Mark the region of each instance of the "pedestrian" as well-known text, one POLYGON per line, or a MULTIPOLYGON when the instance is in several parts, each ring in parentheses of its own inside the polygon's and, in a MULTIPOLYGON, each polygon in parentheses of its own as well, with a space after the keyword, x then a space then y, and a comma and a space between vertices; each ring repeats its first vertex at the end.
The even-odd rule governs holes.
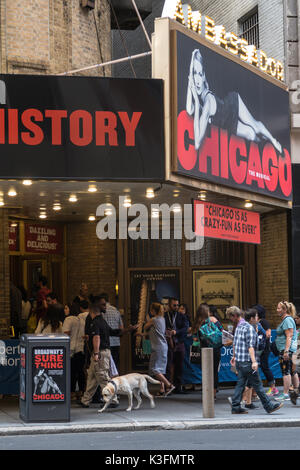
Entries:
POLYGON ((297 350, 294 354, 292 358, 293 362, 293 370, 295 376, 297 373, 298 379, 298 386, 294 385, 293 390, 289 392, 290 399, 293 404, 296 405, 297 403, 297 399, 299 396, 299 385, 300 363, 300 340, 299 342, 300 336, 300 313, 296 312, 294 320, 296 324, 297 330, 297 350))
MULTIPOLYGON (((61 314, 61 316, 60 321, 63 323, 65 319, 65 313, 63 313, 64 308, 62 304, 62 303, 59 302, 57 296, 55 292, 51 291, 46 296, 46 301, 47 307, 50 305, 55 305, 59 306, 61 314)), ((71 308, 70 305, 69 308, 71 308)))
POLYGON ((72 312, 72 306, 67 304, 66 304, 64 308, 65 316, 65 320, 64 320, 62 329, 64 334, 68 335, 70 338, 70 347, 71 369, 71 400, 75 400, 76 398, 77 371, 76 366, 76 360, 74 363, 74 356, 76 352, 76 346, 78 334, 79 326, 80 322, 78 316, 74 314, 74 309, 72 312))
POLYGON ((89 314, 89 304, 87 300, 82 300, 79 305, 80 311, 77 317, 79 322, 78 328, 74 355, 72 359, 73 377, 74 383, 78 385, 78 391, 77 393, 75 388, 76 395, 78 400, 81 400, 85 390, 86 384, 86 373, 88 366, 89 357, 85 347, 85 329, 86 319, 89 314))
POLYGON ((58 333, 62 333, 62 323, 60 320, 64 311, 62 306, 56 305, 50 305, 46 310, 44 317, 39 320, 36 330, 35 329, 35 334, 45 334, 58 333))
POLYGON ((175 298, 169 298, 169 311, 165 312, 166 328, 166 334, 168 345, 168 358, 166 374, 168 381, 174 384, 175 388, 172 393, 185 394, 188 392, 182 389, 182 383, 183 367, 185 351, 184 342, 189 326, 187 317, 178 312, 179 306, 179 301, 175 298))
MULTIPOLYGON (((284 385, 283 393, 278 396, 277 399, 284 400, 290 400, 289 391, 292 384, 292 377, 293 367, 292 356, 297 350, 297 336, 296 325, 293 317, 295 316, 295 307, 291 302, 285 301, 280 301, 277 306, 277 313, 279 316, 281 321, 276 330, 277 334, 275 341, 275 346, 273 346, 273 350, 278 356, 283 378, 283 387, 284 385)), ((297 389, 297 382, 298 376, 293 378, 297 389)))
POLYGON ((264 330, 266 334, 266 340, 265 347, 260 356, 260 366, 266 378, 268 387, 269 387, 266 393, 269 395, 276 396, 280 394, 275 384, 275 379, 269 365, 269 357, 271 350, 270 351, 271 331, 271 326, 269 322, 266 318, 266 314, 265 309, 262 305, 258 304, 252 307, 257 311, 260 324, 264 330))
POLYGON ((196 385, 200 386, 201 382, 201 369, 197 365, 190 362, 190 350, 193 343, 193 337, 191 329, 192 321, 189 312, 188 307, 185 303, 181 303, 179 306, 178 312, 183 315, 185 315, 188 320, 188 329, 187 334, 184 339, 184 343, 185 351, 183 369, 182 381, 183 385, 183 390, 196 390, 196 385), (186 385, 191 385, 191 387, 187 388, 186 385))
POLYGON ((48 294, 52 291, 48 288, 48 281, 46 277, 44 276, 40 276, 39 279, 38 283, 39 289, 37 293, 37 299, 36 314, 37 322, 39 322, 39 320, 45 316, 47 308, 47 303, 46 299, 48 294))
MULTIPOLYGON (((89 314, 91 321, 86 322, 88 337, 88 349, 90 353, 90 363, 87 375, 87 383, 85 392, 80 403, 83 408, 88 408, 99 385, 103 391, 103 389, 111 378, 110 372, 111 364, 111 355, 109 337, 112 336, 117 336, 128 331, 131 331, 136 328, 131 326, 130 327, 121 331, 120 329, 112 330, 104 319, 102 314, 106 312, 106 300, 100 297, 96 304, 90 304, 89 310, 89 314)), ((109 407, 118 407, 118 400, 115 398, 109 407)))
POLYGON ((232 306, 227 309, 226 314, 231 320, 235 327, 233 347, 233 356, 231 360, 231 365, 236 368, 238 375, 234 394, 231 400, 232 414, 243 414, 248 413, 247 409, 241 407, 241 402, 246 383, 248 382, 249 386, 254 388, 258 395, 266 412, 271 413, 277 410, 283 406, 283 402, 274 402, 264 391, 258 370, 258 364, 256 355, 258 344, 258 336, 254 328, 244 320, 242 311, 236 306, 232 306))
POLYGON ((26 333, 27 331, 27 322, 29 318, 32 308, 31 302, 28 299, 28 295, 27 290, 23 287, 25 286, 18 286, 19 291, 21 292, 22 298, 22 310, 21 317, 20 334, 26 333))
POLYGON ((18 338, 21 331, 22 317, 22 296, 21 291, 12 283, 14 282, 10 282, 10 324, 13 328, 13 337, 18 338))
MULTIPOLYGON (((216 400, 216 395, 218 387, 218 375, 220 362, 221 358, 222 338, 222 334, 223 326, 216 317, 210 315, 209 305, 203 302, 198 308, 196 314, 195 320, 192 329, 193 334, 198 334, 200 339, 201 348, 213 347, 213 357, 214 379, 214 397, 216 400), (210 329, 211 339, 205 335, 203 327, 210 329), (214 335, 215 341, 213 342, 213 337, 214 335)), ((200 365, 197 367, 201 367, 200 365)))
MULTIPOLYGON (((109 303, 109 299, 108 294, 104 293, 99 296, 105 298, 106 302, 106 312, 102 313, 104 318, 108 324, 112 329, 118 329, 122 331, 124 327, 121 315, 118 309, 109 303)), ((117 370, 119 370, 120 364, 120 336, 110 336, 110 344, 111 354, 115 363, 117 370)))
POLYGON ((156 302, 151 304, 150 311, 152 317, 144 326, 145 331, 149 331, 149 335, 151 344, 151 353, 149 365, 149 373, 154 376, 157 380, 161 382, 161 388, 160 386, 159 396, 168 396, 175 388, 165 376, 168 357, 168 344, 165 336, 166 328, 166 324, 164 316, 164 310, 162 305, 156 302))
POLYGON ((81 302, 79 301, 85 300, 87 301, 91 300, 93 300, 89 298, 89 292, 88 285, 84 282, 82 282, 79 289, 79 294, 73 299, 73 303, 75 303, 79 304, 81 302))
MULTIPOLYGON (((245 311, 245 320, 253 327, 256 332, 258 336, 258 340, 257 353, 256 355, 259 366, 260 362, 261 353, 265 350, 266 337, 266 333, 259 321, 258 313, 256 309, 252 308, 245 311)), ((253 401, 255 397, 255 393, 252 387, 247 382, 243 396, 243 401, 245 401, 245 408, 250 409, 255 409, 258 407, 254 405, 253 401)))

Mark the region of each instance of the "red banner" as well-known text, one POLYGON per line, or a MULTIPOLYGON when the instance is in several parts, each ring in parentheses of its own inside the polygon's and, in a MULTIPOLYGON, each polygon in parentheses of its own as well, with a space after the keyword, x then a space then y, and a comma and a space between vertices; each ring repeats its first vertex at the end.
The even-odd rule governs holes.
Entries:
POLYGON ((207 238, 211 238, 227 240, 248 243, 259 244, 261 243, 260 232, 260 214, 258 213, 236 208, 225 206, 194 200, 193 208, 194 210, 194 230, 197 235, 207 238))
POLYGON ((25 251, 35 253, 58 254, 63 254, 63 229, 58 226, 50 226, 34 224, 26 223, 25 226, 25 251))
POLYGON ((9 251, 19 251, 19 224, 17 223, 13 223, 9 225, 9 251))

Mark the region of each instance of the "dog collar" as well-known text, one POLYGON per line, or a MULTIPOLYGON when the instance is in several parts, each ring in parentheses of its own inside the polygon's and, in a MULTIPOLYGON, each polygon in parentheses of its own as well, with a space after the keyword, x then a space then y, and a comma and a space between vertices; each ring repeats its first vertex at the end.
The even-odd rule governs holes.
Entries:
POLYGON ((114 387, 115 393, 116 395, 117 393, 117 387, 116 383, 112 380, 111 380, 107 383, 112 383, 114 387))

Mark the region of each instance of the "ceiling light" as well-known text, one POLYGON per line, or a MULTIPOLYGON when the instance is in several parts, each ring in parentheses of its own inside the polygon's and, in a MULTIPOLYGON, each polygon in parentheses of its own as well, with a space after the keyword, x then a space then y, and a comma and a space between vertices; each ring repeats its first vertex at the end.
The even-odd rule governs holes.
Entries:
POLYGON ((22 181, 23 185, 27 186, 31 186, 32 184, 32 180, 26 179, 22 181))
POLYGON ((18 224, 14 222, 9 225, 12 227, 17 227, 18 225, 18 224))
POLYGON ((246 200, 244 206, 246 208, 252 208, 253 207, 253 203, 249 200, 246 200))
POLYGON ((41 213, 39 216, 40 219, 46 219, 47 217, 46 213, 41 213))
POLYGON ((127 197, 126 197, 123 203, 123 207, 127 208, 131 207, 132 203, 131 202, 131 198, 127 197))
POLYGON ((13 197, 17 196, 17 193, 15 189, 13 188, 11 188, 8 193, 8 196, 13 197))
POLYGON ((106 217, 107 216, 111 216, 113 213, 112 209, 106 209, 104 213, 106 217))
POLYGON ((77 196, 75 194, 71 194, 69 198, 69 201, 72 202, 77 202, 77 196))
POLYGON ((147 188, 146 193, 146 197, 149 198, 154 198, 155 196, 153 188, 147 188))
POLYGON ((93 215, 90 215, 88 219, 90 221, 95 221, 96 219, 97 218, 93 215))
POLYGON ((205 191, 200 191, 198 195, 198 198, 202 200, 205 200, 207 196, 207 192, 205 191))
POLYGON ((181 212, 181 206, 178 204, 177 204, 173 206, 173 209, 172 209, 174 213, 177 213, 181 212))
POLYGON ((5 204, 3 200, 0 200, 0 206, 4 206, 4 204, 5 204))
POLYGON ((88 192, 93 193, 93 192, 97 192, 97 187, 94 185, 90 185, 88 189, 88 192))
POLYGON ((53 206, 53 210, 56 211, 60 211, 62 209, 60 204, 56 203, 58 204, 54 204, 53 206))
POLYGON ((152 218, 159 218, 159 211, 157 210, 152 210, 151 215, 152 218))

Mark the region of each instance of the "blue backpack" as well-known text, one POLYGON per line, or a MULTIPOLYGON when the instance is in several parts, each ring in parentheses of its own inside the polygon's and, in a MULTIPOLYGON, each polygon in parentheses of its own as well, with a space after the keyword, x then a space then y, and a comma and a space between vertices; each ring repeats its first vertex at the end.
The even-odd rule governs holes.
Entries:
POLYGON ((208 318, 202 326, 201 326, 199 330, 201 338, 202 339, 208 344, 208 347, 217 348, 221 347, 222 345, 222 332, 218 326, 208 318))

